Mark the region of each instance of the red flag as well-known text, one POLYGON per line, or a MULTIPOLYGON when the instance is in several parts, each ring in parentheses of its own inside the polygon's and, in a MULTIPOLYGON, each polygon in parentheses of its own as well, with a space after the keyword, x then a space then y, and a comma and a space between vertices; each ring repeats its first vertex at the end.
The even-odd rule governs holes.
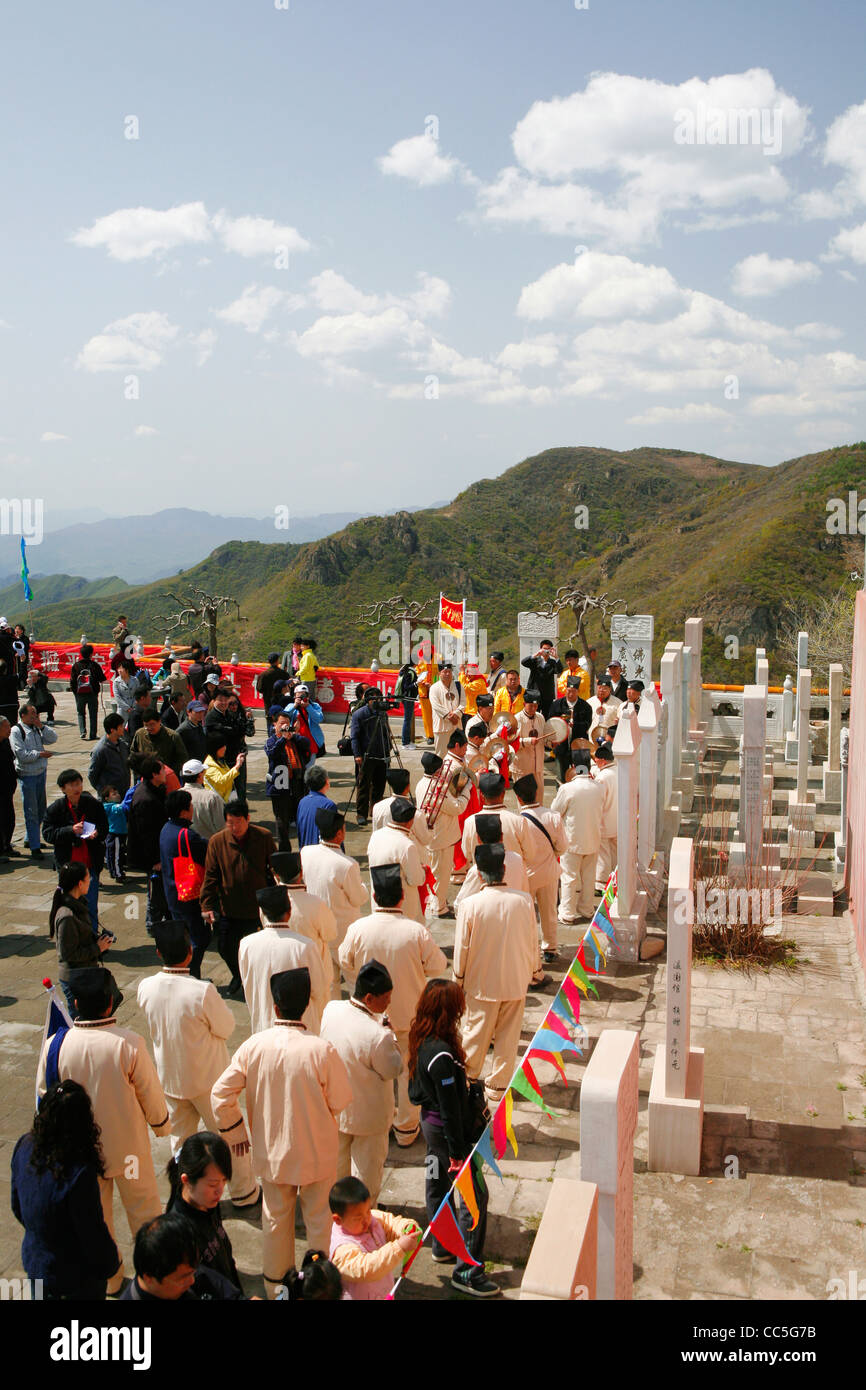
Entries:
POLYGON ((428 864, 425 868, 425 881, 418 889, 421 907, 422 915, 425 913, 427 903, 431 895, 435 893, 436 881, 431 868, 428 864))
MULTIPOLYGON (((469 816, 482 809, 482 803, 477 789, 473 782, 471 786, 469 800, 466 808, 460 815, 458 819, 458 825, 462 838, 462 832, 465 822, 469 816)), ((459 838, 454 847, 454 872, 458 873, 469 863, 462 852, 461 841, 459 838)))
POLYGON ((447 1198, 430 1224, 430 1229, 442 1246, 460 1260, 466 1263, 478 1266, 479 1262, 469 1254, 449 1200, 447 1198))

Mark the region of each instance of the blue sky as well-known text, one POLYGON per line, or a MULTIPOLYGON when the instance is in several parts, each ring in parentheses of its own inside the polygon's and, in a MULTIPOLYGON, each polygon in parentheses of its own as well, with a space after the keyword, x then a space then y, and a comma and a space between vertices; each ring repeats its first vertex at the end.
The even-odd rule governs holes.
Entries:
POLYGON ((866 365, 861 288, 866 268, 866 93, 863 7, 855 3, 588 2, 368 4, 306 0, 127 5, 90 0, 86 6, 39 4, 6 15, 1 92, 4 216, 0 230, 0 444, 6 496, 32 493, 36 476, 47 513, 90 507, 115 514, 179 505, 247 515, 425 505, 552 445, 669 446, 766 464, 865 436, 866 365), (737 125, 736 111, 764 111, 766 126, 737 125), (723 133, 715 144, 700 140, 700 114, 723 133))

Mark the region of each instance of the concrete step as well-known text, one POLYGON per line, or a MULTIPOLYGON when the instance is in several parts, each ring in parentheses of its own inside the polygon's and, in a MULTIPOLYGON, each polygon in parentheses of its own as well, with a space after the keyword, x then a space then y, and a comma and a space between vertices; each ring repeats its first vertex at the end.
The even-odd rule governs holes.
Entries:
POLYGON ((832 882, 828 874, 813 873, 805 876, 799 886, 796 911, 798 915, 806 915, 833 916, 833 893, 832 882))

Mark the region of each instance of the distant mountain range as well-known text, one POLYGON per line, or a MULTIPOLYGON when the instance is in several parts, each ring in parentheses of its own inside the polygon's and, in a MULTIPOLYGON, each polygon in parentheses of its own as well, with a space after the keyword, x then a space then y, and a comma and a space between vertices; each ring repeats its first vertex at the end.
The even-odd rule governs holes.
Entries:
MULTIPOLYGON (((274 518, 226 517, 186 508, 172 508, 144 516, 108 517, 97 511, 95 520, 80 520, 81 512, 60 513, 76 520, 52 530, 50 515, 46 514, 44 538, 38 546, 28 542, 28 559, 34 596, 46 586, 35 581, 46 576, 56 580, 75 575, 91 581, 121 570, 124 583, 145 583, 177 573, 205 559, 214 549, 230 541, 289 542, 298 544, 314 541, 338 531, 366 514, 352 511, 289 518, 288 529, 277 529, 274 518)), ((17 536, 1 536, 0 541, 0 572, 8 569, 9 574, 0 584, 5 586, 20 570, 17 536)), ((61 598, 55 583, 52 597, 61 598)))
MULTIPOLYGON (((862 538, 827 533, 827 499, 866 493, 866 442, 809 455, 766 468, 671 449, 643 448, 623 452, 593 447, 557 447, 525 460, 493 479, 475 482, 446 506, 364 518, 315 541, 266 544, 234 537, 172 580, 171 589, 182 593, 187 582, 239 599, 243 619, 220 617, 219 651, 259 659, 272 647, 282 650, 296 632, 317 636, 324 664, 367 664, 379 651, 379 629, 360 620, 360 605, 399 594, 408 600, 465 596, 489 634, 488 643, 516 657, 516 614, 552 599, 558 586, 574 580, 594 594, 605 592, 635 612, 655 615, 655 669, 665 641, 680 635, 686 616, 705 617, 704 678, 730 684, 753 678, 755 644, 769 648, 772 683, 780 683, 786 671, 772 655, 785 605, 834 595, 854 568, 862 568, 862 538), (726 639, 733 634, 740 642, 740 661, 725 659, 726 639)), ((85 592, 39 609, 36 636, 61 639, 87 632, 92 640, 108 640, 118 609, 118 598, 85 592)), ((123 590, 123 609, 146 641, 162 641, 172 607, 163 581, 123 590)), ((155 566, 166 551, 157 518, 148 518, 149 542, 155 566)), ((115 573, 128 538, 115 539, 111 569, 115 573)), ((14 621, 23 611, 20 599, 3 610, 14 621)), ((559 630, 566 639, 574 624, 567 611, 559 630)))

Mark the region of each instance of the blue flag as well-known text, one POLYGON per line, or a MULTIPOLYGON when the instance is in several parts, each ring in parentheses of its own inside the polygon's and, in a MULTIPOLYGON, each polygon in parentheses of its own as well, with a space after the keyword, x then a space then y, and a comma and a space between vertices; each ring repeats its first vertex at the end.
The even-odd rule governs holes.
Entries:
POLYGON ((22 536, 20 544, 22 562, 21 575, 24 588, 24 593, 25 601, 30 602, 32 599, 32 593, 29 582, 29 571, 27 563, 25 538, 22 536))

